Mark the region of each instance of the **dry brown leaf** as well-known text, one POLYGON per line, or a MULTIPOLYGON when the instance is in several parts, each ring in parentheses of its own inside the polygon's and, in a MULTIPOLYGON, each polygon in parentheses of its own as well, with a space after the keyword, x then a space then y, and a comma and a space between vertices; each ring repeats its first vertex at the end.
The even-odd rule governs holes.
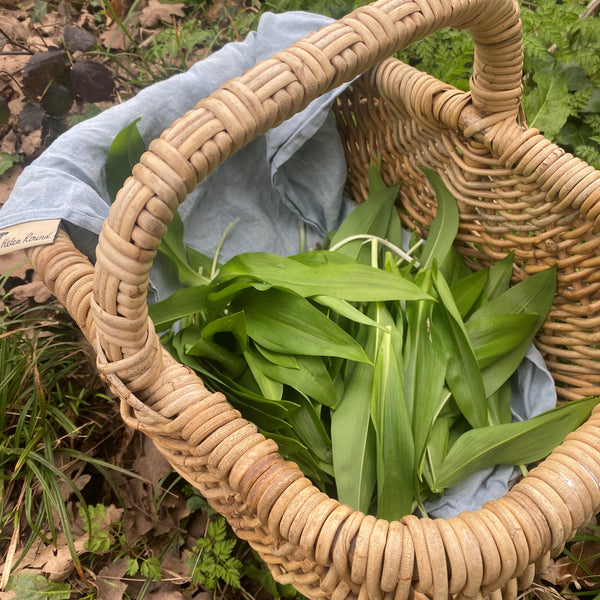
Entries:
POLYGON ((39 152, 42 146, 42 133, 40 129, 39 129, 21 137, 20 150, 20 154, 23 154, 27 156, 32 156, 39 152))
MULTIPOLYGON (((0 9, 0 20, 2 23, 2 33, 8 38, 8 42, 13 41, 22 42, 26 40, 29 34, 27 27, 14 15, 14 11, 9 11, 4 9, 0 9)), ((0 48, 2 44, 0 40, 0 48)))
POLYGON ((133 470, 138 474, 152 483, 157 488, 161 479, 170 472, 171 468, 168 462, 160 452, 156 448, 150 438, 144 437, 143 446, 142 454, 133 462, 133 470))
POLYGON ((553 582, 557 585, 573 585, 579 588, 598 586, 598 576, 600 573, 600 542, 590 541, 580 541, 572 544, 570 548, 571 554, 577 559, 578 563, 573 561, 569 556, 563 556, 555 561, 553 568, 553 582), (596 574, 590 577, 589 573, 596 574))
POLYGON ((38 280, 12 288, 12 298, 17 301, 21 301, 31 297, 35 303, 42 304, 48 301, 52 297, 52 293, 50 291, 42 281, 38 280))
POLYGON ((140 24, 144 27, 153 27, 159 24, 161 21, 169 23, 171 22, 173 16, 178 17, 185 17, 185 13, 183 9, 185 5, 183 3, 171 4, 164 4, 156 0, 150 0, 147 6, 142 11, 140 17, 140 24))
POLYGON ((145 595, 146 600, 184 600, 184 596, 179 590, 177 585, 169 582, 157 582, 154 586, 154 590, 145 595))
MULTIPOLYGON (((17 147, 19 142, 19 138, 17 134, 14 130, 10 130, 6 135, 4 135, 0 144, 0 152, 5 152, 11 154, 16 155, 17 151, 17 147)), ((8 198, 8 194, 4 200, 4 201, 8 198)), ((5 176, 1 179, 4 180, 5 176)))
MULTIPOLYGON (((14 165, 10 170, 6 172, 0 180, 0 208, 5 203, 8 198, 13 187, 17 179, 23 171, 23 167, 20 165, 14 165)), ((0 268, 0 274, 2 271, 0 268)))
POLYGON ((11 276, 21 279, 25 279, 27 275, 27 270, 32 268, 23 250, 19 250, 4 255, 0 255, 0 274, 6 274, 10 272, 11 276))
POLYGON ((98 37, 100 44, 110 50, 128 50, 131 46, 131 42, 127 36, 123 32, 118 23, 114 22, 103 32, 98 37))
POLYGON ((127 584, 121 580, 126 573, 127 565, 127 558, 123 557, 115 562, 109 564, 100 570, 97 575, 94 583, 98 591, 98 598, 104 600, 122 600, 123 595, 127 588, 127 584))

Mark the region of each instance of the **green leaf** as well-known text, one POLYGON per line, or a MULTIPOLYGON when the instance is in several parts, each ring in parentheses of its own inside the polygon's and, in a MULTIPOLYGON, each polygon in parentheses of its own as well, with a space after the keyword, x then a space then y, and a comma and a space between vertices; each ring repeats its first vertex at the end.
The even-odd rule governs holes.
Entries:
POLYGON ((321 410, 316 408, 312 402, 300 394, 294 394, 292 399, 300 405, 299 409, 290 415, 289 422, 294 431, 310 450, 313 453, 324 463, 331 464, 332 460, 331 444, 331 440, 321 419, 321 410))
POLYGON ((215 289, 210 286, 204 285, 197 285, 191 287, 179 289, 163 300, 149 306, 149 314, 153 321, 157 331, 163 331, 179 320, 183 318, 205 309, 208 294, 215 289))
POLYGON ((247 347, 248 339, 246 317, 243 311, 229 313, 222 317, 217 318, 206 323, 202 329, 202 337, 207 340, 223 343, 224 335, 232 337, 236 343, 236 348, 230 348, 234 350, 244 351, 247 347))
POLYGON ((512 421, 511 398, 511 387, 509 382, 506 382, 495 392, 488 399, 488 412, 490 425, 496 425, 509 423, 512 421))
POLYGON ((15 592, 15 595, 11 597, 15 600, 69 600, 72 592, 71 586, 67 583, 58 583, 52 582, 40 575, 28 572, 15 574, 10 576, 6 590, 15 592))
POLYGON ((442 264, 450 251, 457 233, 459 224, 459 213, 456 200, 448 190, 440 176, 436 173, 426 168, 422 168, 435 193, 438 207, 436 215, 431 225, 421 256, 421 267, 426 269, 431 267, 436 259, 438 264, 442 264))
POLYGON ((5 152, 0 152, 0 178, 6 172, 14 165, 22 161, 22 157, 5 152))
POLYGON ((487 283, 489 273, 488 269, 482 269, 472 273, 453 284, 450 288, 461 317, 464 319, 479 299, 487 283))
POLYGON ((397 326, 389 312, 381 302, 376 305, 376 319, 379 324, 386 328, 388 332, 376 331, 378 341, 376 351, 373 383, 371 391, 370 411, 376 435, 377 455, 377 517, 389 520, 398 520, 412 511, 414 496, 413 488, 415 452, 410 419, 404 399, 404 392, 402 346, 402 332, 397 326))
POLYGON ((295 356, 299 368, 289 368, 270 362, 259 352, 251 347, 245 355, 256 379, 255 370, 259 370, 263 376, 275 382, 289 386, 322 404, 334 408, 337 404, 336 392, 328 372, 320 356, 295 356))
POLYGON ((362 302, 396 300, 416 300, 430 298, 409 281, 379 269, 360 264, 323 264, 308 266, 290 258, 277 256, 265 253, 247 253, 238 255, 225 264, 217 277, 213 280, 215 284, 222 284, 237 278, 247 278, 292 291, 304 297, 321 296, 329 296, 348 301, 362 302))
MULTIPOLYGON (((539 315, 532 313, 522 313, 520 314, 499 314, 488 316, 484 318, 473 318, 468 320, 465 325, 470 342, 479 365, 482 369, 492 366, 498 359, 520 345, 525 340, 530 340, 535 333, 539 315)), ((508 377, 513 373, 508 373, 508 377)))
POLYGON ((556 68, 551 71, 538 71, 533 76, 536 87, 523 97, 523 106, 527 120, 528 127, 539 129, 547 138, 552 139, 558 134, 570 115, 569 97, 565 72, 561 68, 556 68))
POLYGON ((253 290, 246 290, 243 294, 239 294, 232 305, 233 310, 244 310, 248 336, 257 343, 272 351, 298 355, 323 356, 335 356, 363 362, 368 361, 363 349, 352 337, 305 299, 295 294, 275 289, 271 289, 264 292, 253 290))
POLYGON ((269 364, 254 347, 250 346, 244 351, 243 355, 254 378, 261 392, 267 400, 280 401, 283 396, 283 384, 280 379, 275 379, 265 372, 264 366, 269 364))
MULTIPOLYGON (((361 234, 372 235, 385 238, 388 232, 393 213, 396 211, 395 204, 398 194, 399 184, 389 187, 385 185, 375 164, 371 163, 369 171, 369 195, 367 199, 356 207, 344 220, 337 231, 330 237, 329 247, 334 247, 350 237, 361 234)), ((363 240, 354 240, 341 246, 336 252, 349 256, 366 265, 370 264, 370 249, 363 246, 363 240)))
POLYGON ((263 355, 263 357, 272 363, 290 369, 299 369, 300 367, 297 358, 293 355, 271 351, 259 345, 256 345, 257 350, 263 355))
POLYGON ((588 398, 576 401, 572 401, 526 421, 492 426, 470 430, 459 437, 450 450, 438 474, 434 491, 439 492, 448 487, 452 487, 470 475, 490 466, 502 464, 514 465, 531 463, 543 459, 557 446, 563 441, 567 434, 580 425, 589 415, 594 406, 598 403, 599 398, 588 398))
MULTIPOLYGON (((331 433, 333 461, 338 501, 352 506, 356 510, 368 513, 376 483, 376 447, 375 434, 370 416, 370 398, 372 389, 374 369, 373 365, 364 363, 353 363, 348 366, 344 387, 338 408, 331 413, 331 433)), ((364 345, 367 356, 373 356, 375 350, 376 330, 370 327, 361 327, 357 339, 364 345)))
POLYGON ((331 310, 339 315, 357 323, 361 323, 369 326, 378 327, 377 323, 371 319, 363 312, 347 302, 330 296, 314 296, 310 298, 315 302, 331 310))
POLYGON ((556 290, 556 265, 537 273, 511 287, 503 293, 484 304, 472 314, 469 320, 481 319, 485 320, 494 319, 497 315, 518 314, 537 314, 536 320, 520 343, 493 363, 485 367, 482 371, 482 376, 485 384, 486 396, 490 395, 501 386, 517 368, 531 344, 536 333, 544 321, 552 305, 556 290))
POLYGON ((125 181, 131 174, 133 168, 139 161, 141 156, 146 150, 146 146, 139 132, 137 124, 141 119, 141 116, 122 129, 115 137, 109 149, 105 166, 106 180, 107 188, 111 202, 115 199, 118 191, 122 188, 125 181))
POLYGON ((159 251, 173 262, 177 270, 178 276, 181 283, 188 286, 195 286, 210 283, 210 279, 191 267, 188 257, 187 248, 184 243, 184 226, 179 214, 176 210, 159 247, 159 251))
POLYGON ((514 253, 510 253, 501 260, 493 264, 488 271, 488 278, 486 283, 484 292, 487 299, 491 300, 507 290, 509 286, 513 271, 514 253))
POLYGON ((447 356, 446 369, 446 381, 461 412, 473 427, 481 427, 487 425, 487 398, 481 372, 467 334, 466 329, 447 283, 440 272, 434 272, 434 278, 435 286, 441 301, 433 307, 431 319, 431 331, 434 344, 443 349, 447 356))
MULTIPOLYGON (((220 345, 210 340, 203 338, 198 331, 198 336, 195 342, 191 345, 186 346, 185 351, 186 355, 196 357, 201 357, 214 363, 217 363, 219 369, 223 369, 229 376, 236 377, 242 373, 247 366, 243 358, 224 348, 220 345)), ((191 328, 187 327, 185 332, 189 332, 191 328)))

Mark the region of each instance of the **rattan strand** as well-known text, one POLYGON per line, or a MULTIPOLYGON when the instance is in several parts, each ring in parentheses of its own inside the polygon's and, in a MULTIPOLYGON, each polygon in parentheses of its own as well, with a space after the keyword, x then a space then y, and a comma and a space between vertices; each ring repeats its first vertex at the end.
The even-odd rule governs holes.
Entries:
POLYGON ((474 267, 496 261, 509 251, 515 252, 515 281, 556 262, 559 269, 559 288, 553 310, 538 341, 564 399, 599 391, 600 277, 597 273, 600 218, 600 174, 566 153, 520 121, 522 43, 517 1, 451 0, 380 0, 313 34, 228 83, 173 124, 158 140, 154 140, 112 207, 100 239, 96 263, 93 267, 62 232, 54 245, 29 251, 33 265, 97 349, 98 368, 121 400, 123 421, 151 437, 159 450, 261 554, 279 581, 293 584, 309 598, 447 598, 515 598, 575 530, 584 525, 600 503, 600 410, 529 476, 503 498, 487 503, 483 510, 442 521, 409 517, 393 524, 356 512, 321 493, 293 464, 284 462, 270 443, 228 405, 223 395, 210 393, 188 368, 178 364, 162 349, 147 317, 146 299, 149 265, 173 212, 195 185, 241 146, 303 108, 316 96, 372 68, 347 91, 335 107, 338 127, 347 152, 349 193, 359 202, 367 193, 368 162, 381 155, 383 176, 389 182, 405 181, 398 198, 403 223, 424 235, 435 213, 435 202, 418 166, 424 165, 439 171, 460 202, 461 226, 457 246, 474 267), (469 27, 476 44, 470 94, 462 92, 391 59, 376 64, 396 50, 444 26, 469 27))

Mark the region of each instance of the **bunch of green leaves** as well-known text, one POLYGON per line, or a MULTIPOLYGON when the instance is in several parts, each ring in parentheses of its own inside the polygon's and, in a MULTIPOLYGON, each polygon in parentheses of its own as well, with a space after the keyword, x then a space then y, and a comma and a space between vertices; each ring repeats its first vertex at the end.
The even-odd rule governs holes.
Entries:
POLYGON ((183 243, 181 222, 168 235, 167 253, 188 285, 149 310, 165 346, 178 360, 194 369, 210 386, 225 393, 230 401, 267 435, 278 442, 282 454, 295 461, 316 484, 358 510, 375 512, 382 518, 397 519, 474 472, 491 465, 528 463, 543 457, 588 415, 596 399, 573 403, 525 422, 511 423, 510 380, 552 305, 556 285, 555 268, 546 269, 509 288, 513 261, 511 255, 491 268, 471 272, 453 246, 459 220, 457 204, 435 173, 426 172, 437 194, 438 210, 426 243, 409 255, 402 250, 402 229, 395 205, 399 186, 386 187, 372 166, 369 199, 353 211, 326 242, 328 249, 284 257, 263 253, 243 253, 220 265, 205 258, 202 265, 183 243))
POLYGON ((224 584, 236 589, 241 587, 240 579, 243 569, 243 564, 235 555, 235 551, 238 540, 234 537, 228 536, 227 523, 224 517, 219 515, 215 515, 209 519, 205 535, 198 539, 188 558, 188 564, 191 570, 192 580, 210 590, 215 591, 224 584))

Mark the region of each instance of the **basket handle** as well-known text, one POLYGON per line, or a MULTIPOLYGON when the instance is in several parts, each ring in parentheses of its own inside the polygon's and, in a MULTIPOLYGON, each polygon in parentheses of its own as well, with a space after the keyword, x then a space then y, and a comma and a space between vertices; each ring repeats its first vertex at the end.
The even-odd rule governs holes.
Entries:
POLYGON ((522 90, 522 33, 517 0, 378 0, 315 32, 228 82, 171 125, 161 136, 153 141, 116 197, 99 239, 95 269, 92 313, 99 344, 114 373, 134 391, 146 390, 159 376, 162 352, 147 312, 147 289, 149 272, 157 249, 174 212, 199 182, 241 147, 300 111, 316 98, 344 82, 350 81, 386 57, 437 30, 447 27, 468 28, 475 44, 473 76, 469 85, 475 109, 504 118, 518 113, 522 90))

